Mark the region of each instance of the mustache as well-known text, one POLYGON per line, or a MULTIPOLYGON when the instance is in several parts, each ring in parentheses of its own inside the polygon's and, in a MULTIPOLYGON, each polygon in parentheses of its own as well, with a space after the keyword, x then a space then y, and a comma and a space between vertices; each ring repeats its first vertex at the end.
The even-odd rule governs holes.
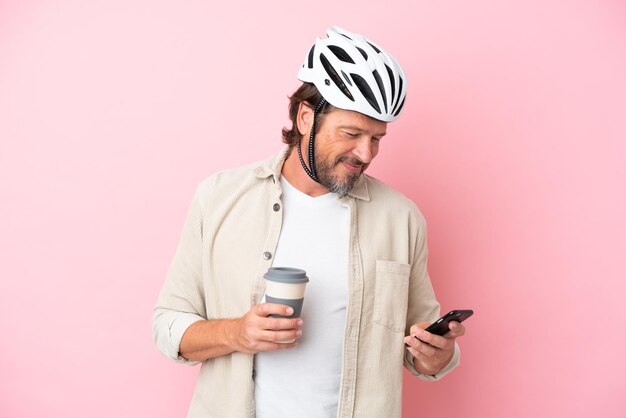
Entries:
POLYGON ((350 158, 346 156, 342 156, 338 158, 337 157, 336 164, 343 162, 345 162, 356 167, 364 167, 367 165, 366 164, 359 160, 355 158, 350 158))

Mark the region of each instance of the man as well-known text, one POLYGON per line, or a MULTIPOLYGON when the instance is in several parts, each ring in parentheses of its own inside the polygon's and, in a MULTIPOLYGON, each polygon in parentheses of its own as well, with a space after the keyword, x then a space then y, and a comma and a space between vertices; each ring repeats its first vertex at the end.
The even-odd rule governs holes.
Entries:
POLYGON ((386 51, 364 37, 335 27, 327 30, 328 38, 315 40, 297 77, 305 83, 290 98, 291 129, 283 128, 283 140, 289 148, 263 162, 219 173, 205 180, 197 189, 176 253, 156 308, 153 323, 155 342, 164 355, 183 363, 203 362, 188 416, 192 417, 401 417, 402 365, 419 378, 436 380, 458 365, 460 353, 454 339, 464 333, 463 325, 453 322, 446 337, 431 335, 423 329, 440 316, 426 267, 426 226, 422 216, 411 200, 363 173, 377 154, 388 123, 396 119, 402 109, 406 92, 406 78, 400 66, 386 51), (292 309, 282 304, 260 303, 264 290, 263 274, 272 266, 304 268, 309 278, 301 318, 276 318, 268 315, 292 315, 292 309), (295 343, 277 343, 295 337, 295 343))

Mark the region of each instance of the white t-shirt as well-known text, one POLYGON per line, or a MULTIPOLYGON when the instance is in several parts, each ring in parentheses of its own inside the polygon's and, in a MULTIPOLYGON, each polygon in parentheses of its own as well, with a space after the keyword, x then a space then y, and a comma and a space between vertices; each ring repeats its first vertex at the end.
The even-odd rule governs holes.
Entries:
POLYGON ((255 394, 257 418, 306 417, 317 418, 336 417, 341 375, 343 341, 347 300, 349 241, 349 207, 339 204, 336 194, 332 193, 313 198, 299 191, 281 177, 283 214, 282 228, 273 263, 273 267, 293 267, 305 270, 310 280, 307 284, 302 312, 303 324, 303 334, 295 349, 256 353, 255 358, 255 394))

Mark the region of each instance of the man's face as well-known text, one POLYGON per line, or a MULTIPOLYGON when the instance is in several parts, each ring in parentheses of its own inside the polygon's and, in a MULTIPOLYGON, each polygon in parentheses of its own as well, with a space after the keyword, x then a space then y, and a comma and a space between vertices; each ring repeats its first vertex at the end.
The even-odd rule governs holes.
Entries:
POLYGON ((316 169, 320 183, 332 192, 343 195, 349 192, 377 154, 379 149, 379 142, 386 133, 386 122, 376 120, 354 111, 336 109, 325 115, 315 140, 316 169))

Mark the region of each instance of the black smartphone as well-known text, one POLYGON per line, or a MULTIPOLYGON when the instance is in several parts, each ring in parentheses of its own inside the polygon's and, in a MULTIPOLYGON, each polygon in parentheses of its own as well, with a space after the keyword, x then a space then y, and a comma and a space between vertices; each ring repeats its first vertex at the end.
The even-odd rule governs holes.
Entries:
POLYGON ((452 310, 436 321, 425 329, 430 333, 441 336, 445 334, 449 331, 449 322, 454 321, 458 322, 462 322, 473 314, 473 310, 452 310))

